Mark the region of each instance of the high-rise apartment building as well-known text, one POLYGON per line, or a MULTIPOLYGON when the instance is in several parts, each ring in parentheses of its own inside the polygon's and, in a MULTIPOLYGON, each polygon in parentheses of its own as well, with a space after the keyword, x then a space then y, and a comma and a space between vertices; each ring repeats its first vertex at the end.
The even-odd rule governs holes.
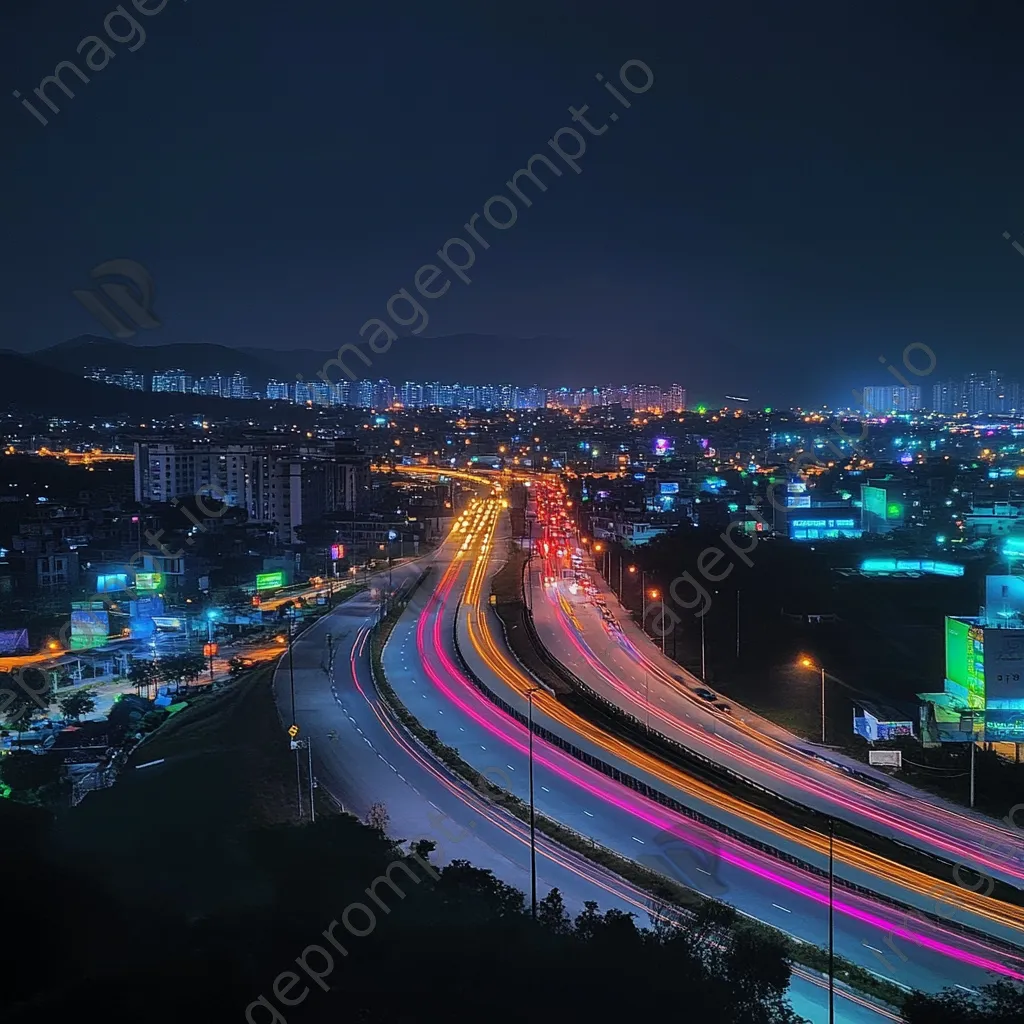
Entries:
POLYGON ((931 407, 932 411, 945 415, 954 415, 964 411, 964 405, 963 382, 955 380, 935 383, 932 388, 932 400, 931 407))
POLYGON ((267 381, 266 392, 266 400, 289 401, 289 384, 273 380, 267 381))
POLYGON ((166 370, 154 373, 152 377, 151 390, 155 392, 167 392, 192 393, 193 387, 193 377, 180 370, 166 370))
POLYGON ((685 411, 686 405, 686 390, 680 385, 676 384, 672 384, 669 388, 666 394, 666 412, 681 412, 685 411))
POLYGON ((921 407, 921 388, 917 385, 906 386, 885 384, 865 387, 862 393, 861 400, 863 412, 867 415, 882 415, 892 413, 918 411, 921 407))
POLYGON ((950 380, 934 384, 932 388, 932 411, 945 415, 964 413, 971 415, 1017 415, 1024 411, 1020 383, 1004 378, 996 369, 977 374, 969 374, 964 380, 950 380))
POLYGON ((253 520, 273 525, 282 544, 294 544, 300 539, 296 531, 304 523, 314 522, 327 513, 340 510, 357 511, 370 491, 369 460, 351 442, 339 441, 332 447, 293 446, 271 441, 261 443, 229 444, 154 441, 135 444, 135 500, 162 503, 198 495, 202 499, 212 498, 246 510, 253 520))
POLYGON ((111 371, 103 367, 92 367, 85 374, 85 378, 131 390, 145 391, 145 375, 127 370, 121 370, 111 371))

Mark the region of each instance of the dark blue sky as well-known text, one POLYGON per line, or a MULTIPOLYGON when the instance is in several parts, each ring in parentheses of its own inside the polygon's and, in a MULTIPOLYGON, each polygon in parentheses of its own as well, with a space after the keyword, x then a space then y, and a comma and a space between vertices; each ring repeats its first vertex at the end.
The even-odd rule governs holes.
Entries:
POLYGON ((679 379, 694 397, 747 392, 768 403, 839 401, 854 387, 887 381, 878 356, 897 362, 908 342, 927 342, 939 357, 934 379, 992 365, 1023 374, 1024 260, 1001 235, 1024 238, 1024 23, 1012 4, 863 3, 485 2, 343 4, 174 0, 143 24, 148 38, 135 52, 111 41, 116 56, 85 85, 66 75, 76 93, 44 127, 18 104, 59 61, 75 59, 79 39, 102 31, 112 0, 63 0, 3 18, 12 44, 1 73, 5 247, 0 347, 31 351, 97 328, 69 293, 87 284, 89 268, 114 256, 139 260, 154 275, 161 328, 141 340, 328 349, 349 341, 415 273, 506 182, 586 102, 597 125, 616 109, 622 117, 589 143, 578 176, 567 169, 503 234, 490 227, 467 286, 459 281, 429 306, 429 328, 376 360, 380 374, 402 380, 402 346, 431 346, 430 336, 464 332, 565 338, 565 345, 481 345, 472 365, 435 345, 438 378, 599 381, 679 379), (649 64, 656 82, 626 110, 596 82, 633 57, 649 64))

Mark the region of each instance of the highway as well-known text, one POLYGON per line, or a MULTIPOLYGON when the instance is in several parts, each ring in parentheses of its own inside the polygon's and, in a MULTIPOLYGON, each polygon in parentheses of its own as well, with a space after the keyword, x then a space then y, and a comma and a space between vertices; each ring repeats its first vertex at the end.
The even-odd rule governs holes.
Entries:
MULTIPOLYGON (((349 811, 365 818, 372 803, 384 803, 389 814, 389 833, 406 839, 431 838, 439 845, 432 859, 441 864, 458 857, 492 870, 501 879, 529 894, 529 830, 516 818, 484 802, 427 754, 394 722, 376 694, 370 677, 368 631, 378 614, 376 601, 364 592, 315 623, 293 642, 296 718, 301 737, 313 739, 314 774, 320 786, 349 811), (328 632, 335 652, 331 682, 325 671, 328 632)), ((538 835, 538 891, 540 898, 557 885, 574 915, 586 900, 596 900, 603 911, 613 907, 636 913, 640 925, 647 924, 649 899, 632 885, 538 835)), ((408 693, 422 676, 422 665, 409 653, 419 616, 455 554, 449 542, 438 554, 433 574, 418 592, 385 651, 389 679, 408 693)), ((791 980, 790 997, 795 1010, 809 1020, 823 1020, 828 997, 820 978, 797 967, 791 980)), ((837 1020, 844 1024, 873 1024, 899 1018, 838 987, 837 1020)), ((652 864, 686 882, 694 874, 692 857, 669 850, 667 856, 655 856, 652 864)), ((288 659, 282 656, 273 681, 283 722, 291 717, 288 659)), ((483 758, 478 766, 503 786, 511 775, 505 752, 496 749, 494 759, 483 758)), ((408 586, 425 561, 395 572, 394 586, 408 586)), ((468 737, 478 730, 470 719, 462 718, 468 737)), ((458 731, 455 712, 450 712, 451 725, 458 731)))
MULTIPOLYGON (((744 708, 733 705, 731 715, 719 714, 693 692, 702 681, 663 655, 611 593, 597 572, 590 573, 601 594, 595 599, 561 578, 561 570, 569 565, 568 552, 559 560, 554 542, 547 556, 537 556, 529 574, 533 618, 539 637, 549 652, 595 692, 667 737, 782 796, 952 862, 1024 888, 1024 836, 993 821, 918 790, 856 762, 794 736, 744 708), (820 756, 884 780, 891 788, 882 791, 820 761, 820 756), (555 577, 557 582, 544 585, 542 577, 555 577)), ((567 522, 559 489, 547 483, 533 488, 540 496, 539 524, 567 522)))
MULTIPOLYGON (((697 824, 613 781, 543 740, 536 740, 537 799, 539 811, 632 858, 664 864, 666 847, 683 857, 692 885, 804 940, 819 944, 827 939, 825 881, 697 824)), ((527 704, 472 642, 472 618, 486 622, 492 613, 479 601, 485 581, 501 559, 494 554, 504 550, 500 510, 494 502, 493 514, 477 521, 432 594, 418 594, 385 649, 384 668, 403 701, 430 727, 481 771, 503 759, 512 791, 527 796, 526 729, 481 695, 459 668, 451 636, 457 613, 462 648, 478 676, 523 711, 527 704)), ((1023 961, 985 942, 966 938, 951 930, 844 890, 836 896, 836 943, 838 953, 903 985, 935 990, 952 983, 971 990, 988 979, 988 970, 1011 977, 1024 977, 1023 961)), ((542 691, 534 696, 534 705, 551 704, 542 691)))
MULTIPOLYGON (((511 815, 488 804, 426 752, 395 722, 377 695, 370 673, 369 632, 378 615, 378 601, 364 591, 313 624, 293 641, 292 655, 295 686, 295 723, 300 727, 300 739, 312 739, 315 779, 342 808, 365 820, 373 804, 383 804, 389 816, 388 833, 405 841, 428 837, 438 844, 432 860, 440 865, 459 858, 494 871, 498 877, 530 895, 529 828, 511 815), (331 678, 326 671, 331 647, 334 653, 331 678)), ((586 900, 597 900, 604 910, 612 907, 646 916, 647 895, 607 872, 539 837, 538 848, 538 899, 557 886, 571 913, 578 913, 586 900)), ((274 676, 275 697, 284 722, 292 720, 288 653, 282 655, 274 676)), ((393 584, 397 591, 409 587, 423 568, 425 561, 394 569, 393 584)), ((304 813, 308 813, 305 764, 302 768, 304 813)))

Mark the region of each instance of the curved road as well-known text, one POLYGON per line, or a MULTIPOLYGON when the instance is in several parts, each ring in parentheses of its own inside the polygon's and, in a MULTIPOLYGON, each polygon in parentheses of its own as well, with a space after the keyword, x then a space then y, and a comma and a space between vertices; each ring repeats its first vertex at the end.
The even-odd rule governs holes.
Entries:
MULTIPOLYGON (((517 819, 483 801, 428 755, 394 722, 376 694, 370 676, 367 632, 377 617, 377 603, 364 592, 315 623, 294 641, 295 717, 303 738, 313 739, 314 773, 319 784, 347 809, 364 818, 373 802, 387 807, 390 834, 409 839, 427 837, 439 844, 432 859, 438 864, 462 857, 529 893, 529 830, 517 819), (331 679, 325 669, 329 660, 328 633, 334 653, 331 679)), ((579 912, 585 900, 595 900, 604 911, 612 907, 636 913, 642 924, 650 902, 644 892, 538 835, 538 898, 558 886, 571 913, 579 912)), ((454 554, 450 542, 435 557, 435 568, 399 624, 385 654, 392 685, 418 677, 420 666, 409 652, 409 631, 454 554)), ((797 969, 789 990, 795 1010, 812 1021, 827 1014, 827 995, 820 978, 797 969)), ((837 1020, 844 1024, 873 1024, 898 1018, 839 988, 837 992, 837 1020)), ((652 863, 686 883, 700 872, 692 860, 669 849, 652 863)), ((283 655, 273 680, 283 721, 291 719, 288 657, 283 655)), ((509 762, 502 754, 479 768, 492 770, 495 783, 505 786, 509 762)), ((394 587, 409 586, 426 561, 395 571, 394 587)), ((474 724, 463 718, 466 737, 471 736, 474 724)), ((429 718, 410 701, 422 719, 429 718)))

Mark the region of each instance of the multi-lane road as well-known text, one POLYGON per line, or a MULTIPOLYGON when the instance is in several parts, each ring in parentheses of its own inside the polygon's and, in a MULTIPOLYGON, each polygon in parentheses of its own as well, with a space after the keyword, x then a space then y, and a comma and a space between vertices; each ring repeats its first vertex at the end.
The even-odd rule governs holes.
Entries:
MULTIPOLYGON (((378 611, 372 596, 362 594, 312 626, 294 643, 295 721, 312 742, 318 782, 346 807, 365 817, 372 802, 386 805, 392 834, 410 839, 426 836, 438 842, 438 861, 465 857, 525 891, 529 890, 528 830, 519 820, 487 804, 444 769, 394 722, 375 692, 369 669, 368 632, 378 611)), ((384 667, 393 688, 418 719, 496 783, 525 799, 528 794, 527 729, 482 694, 460 662, 462 656, 479 682, 523 713, 536 683, 516 664, 502 642, 499 623, 487 606, 488 579, 504 557, 507 525, 500 500, 480 501, 436 555, 434 572, 414 596, 384 651, 384 667)), ((827 888, 822 878, 764 853, 619 784, 561 748, 536 737, 534 764, 538 812, 623 855, 644 863, 806 941, 821 945, 827 938, 827 888)), ((951 983, 973 991, 993 973, 1024 978, 1024 962, 1001 947, 842 888, 836 893, 836 948, 840 954, 903 985, 935 990, 951 983)), ((557 886, 575 910, 587 899, 646 915, 648 900, 632 886, 542 838, 538 842, 539 892, 557 886)), ((550 695, 540 690, 532 695, 536 722, 593 754, 666 791, 663 777, 655 770, 645 775, 624 757, 555 713, 550 695)), ((794 1005, 813 1019, 821 1014, 820 978, 794 976, 794 1005)), ((858 998, 844 995, 839 1004, 841 1020, 880 1019, 858 998)), ((275 676, 283 719, 291 718, 288 662, 284 657, 275 676)), ((422 568, 420 562, 395 572, 395 586, 406 586, 422 568)), ((691 808, 700 803, 693 793, 670 792, 691 808)), ((707 808, 718 821, 728 816, 712 803, 707 808)))
MULTIPOLYGON (((460 857, 494 871, 497 877, 530 893, 529 831, 520 820, 485 802, 419 747, 393 720, 376 693, 370 673, 368 633, 377 616, 377 602, 363 593, 317 622, 294 641, 292 654, 295 685, 295 720, 305 738, 313 739, 314 773, 319 785, 346 809, 365 818, 374 803, 384 804, 389 817, 389 833, 405 839, 431 838, 439 845, 432 859, 441 864, 460 857), (332 672, 324 670, 334 649, 332 672)), ((603 910, 614 908, 635 913, 642 925, 648 920, 649 898, 627 882, 537 834, 538 891, 541 897, 557 886, 571 912, 578 912, 587 900, 595 900, 603 910)), ((433 578, 418 592, 387 651, 389 677, 398 685, 415 686, 421 670, 409 653, 415 646, 415 624, 454 553, 448 544, 437 556, 433 578)), ((791 1000, 797 1012, 812 1020, 821 1019, 827 1007, 827 993, 820 978, 798 969, 791 980, 791 1000)), ((896 1018, 840 988, 837 1007, 839 1024, 874 1024, 896 1018)), ((699 876, 703 863, 668 846, 649 861, 684 883, 699 876)), ((288 658, 284 655, 275 674, 275 688, 283 722, 292 720, 288 658)), ((493 762, 481 765, 501 785, 511 774, 507 752, 496 747, 493 762)), ((424 563, 395 572, 395 587, 409 586, 424 563)), ((467 736, 474 736, 474 723, 463 718, 467 736)))
MULTIPOLYGON (((730 714, 721 714, 694 693, 703 682, 662 654, 602 583, 600 603, 565 581, 543 584, 542 577, 555 574, 537 559, 530 573, 533 618, 543 646, 590 688, 654 730, 775 793, 946 860, 1024 888, 1024 838, 1021 833, 913 789, 896 779, 885 779, 885 788, 876 788, 821 760, 854 766, 840 755, 796 738, 741 707, 733 707, 730 714)), ((857 771, 884 779, 881 774, 857 764, 857 771)))

